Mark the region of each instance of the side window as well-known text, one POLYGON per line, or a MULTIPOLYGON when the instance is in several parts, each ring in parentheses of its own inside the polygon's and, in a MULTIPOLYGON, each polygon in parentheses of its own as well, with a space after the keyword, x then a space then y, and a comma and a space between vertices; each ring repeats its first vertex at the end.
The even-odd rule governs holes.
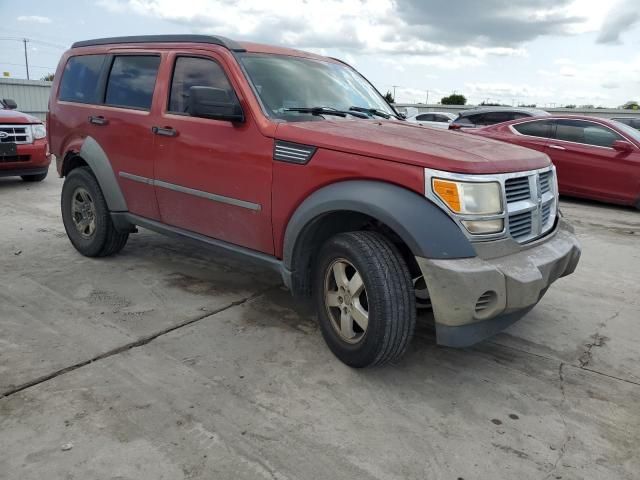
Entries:
POLYGON ((623 138, 613 131, 603 126, 586 121, 576 120, 557 120, 556 123, 557 124, 555 138, 561 140, 603 147, 611 147, 614 141, 619 140, 623 138))
POLYGON ((546 138, 549 138, 551 134, 551 122, 547 121, 532 121, 513 125, 513 128, 518 132, 523 135, 546 138))
MULTIPOLYGON (((474 114, 476 115, 472 115, 462 118, 467 118, 469 124, 482 125, 488 125, 486 122, 486 114, 474 114)), ((463 122, 466 123, 468 122, 463 122)))
POLYGON ((423 114, 416 117, 416 120, 421 121, 432 121, 433 119, 433 115, 431 114, 423 114))
POLYGON ((189 88, 196 86, 214 87, 230 91, 232 88, 222 68, 218 63, 213 60, 195 57, 178 57, 175 64, 170 93, 168 111, 175 113, 188 113, 189 97, 189 88))
POLYGON ((484 125, 491 125, 511 120, 515 118, 513 113, 507 112, 492 112, 485 115, 485 119, 484 125))
POLYGON ((150 110, 160 60, 160 56, 142 55, 128 55, 126 56, 115 56, 107 83, 105 102, 108 105, 150 110))
POLYGON ((450 118, 447 117, 443 115, 434 115, 435 118, 434 119, 435 121, 445 123, 450 121, 450 118))
POLYGON ((86 103, 99 103, 101 99, 98 98, 97 85, 105 57, 105 55, 85 55, 72 57, 68 60, 63 73, 60 86, 59 96, 59 100, 86 103))

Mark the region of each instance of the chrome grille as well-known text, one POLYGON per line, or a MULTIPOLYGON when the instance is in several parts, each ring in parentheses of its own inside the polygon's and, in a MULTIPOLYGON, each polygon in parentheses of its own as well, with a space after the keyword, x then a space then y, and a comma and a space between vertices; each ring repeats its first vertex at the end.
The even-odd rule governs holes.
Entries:
POLYGON ((533 240, 541 236, 554 226, 556 212, 556 198, 554 174, 555 170, 547 169, 543 171, 529 172, 508 178, 505 182, 505 195, 507 206, 508 231, 512 238, 521 243, 533 240))
POLYGON ((12 143, 21 144, 32 143, 31 129, 30 125, 26 125, 0 125, 0 143, 12 143))
POLYGON ((558 194, 555 168, 551 166, 540 169, 509 173, 481 174, 461 174, 425 168, 425 195, 436 204, 441 206, 459 226, 468 238, 473 242, 497 240, 507 237, 513 238, 517 243, 526 243, 541 237, 550 231, 555 225, 557 213, 558 194), (451 212, 447 204, 440 199, 433 189, 434 179, 441 179, 464 182, 491 182, 499 184, 502 194, 502 208, 500 212, 485 214, 468 214, 451 212), (466 228, 465 222, 472 220, 490 221, 499 220, 504 221, 504 228, 494 233, 480 234, 473 233, 466 228))
POLYGON ((509 179, 505 183, 505 190, 507 201, 508 203, 523 200, 529 199, 531 195, 530 189, 529 178, 527 177, 518 177, 509 179))

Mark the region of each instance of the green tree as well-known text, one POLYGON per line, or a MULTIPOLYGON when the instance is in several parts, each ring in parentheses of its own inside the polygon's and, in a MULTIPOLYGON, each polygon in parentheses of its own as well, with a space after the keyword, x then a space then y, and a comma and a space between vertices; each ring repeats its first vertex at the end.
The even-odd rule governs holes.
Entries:
POLYGON ((455 93, 441 99, 441 104, 446 105, 465 105, 467 101, 466 97, 464 95, 455 93))
POLYGON ((385 95, 384 96, 385 100, 389 103, 395 103, 395 99, 390 91, 387 91, 385 95))
POLYGON ((54 73, 50 73, 41 78, 41 80, 46 81, 53 81, 54 79, 54 73))

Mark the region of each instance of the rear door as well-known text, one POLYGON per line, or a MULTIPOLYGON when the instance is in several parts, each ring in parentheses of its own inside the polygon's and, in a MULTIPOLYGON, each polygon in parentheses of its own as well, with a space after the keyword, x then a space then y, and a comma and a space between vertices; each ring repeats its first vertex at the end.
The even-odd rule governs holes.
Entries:
POLYGON ((191 116, 189 110, 189 89, 194 86, 215 87, 234 92, 241 102, 243 98, 238 86, 227 73, 223 59, 213 52, 204 50, 200 53, 174 51, 168 57, 163 69, 163 78, 172 79, 164 90, 160 115, 153 126, 156 132, 154 144, 155 170, 155 187, 163 223, 266 253, 273 254, 273 240, 271 224, 271 197, 273 140, 261 134, 248 108, 244 107, 245 123, 239 123, 191 116))
POLYGON ((102 105, 87 112, 88 132, 99 144, 106 153, 127 202, 129 212, 151 219, 160 219, 154 188, 148 181, 153 178, 153 137, 150 130, 153 123, 151 108, 161 56, 159 52, 142 51, 138 52, 127 51, 122 53, 114 53, 107 56, 102 82, 104 86, 102 105))
POLYGON ((508 129, 516 135, 517 144, 525 147, 530 148, 546 153, 546 149, 552 132, 552 122, 548 120, 534 120, 510 125, 512 126, 508 129))
POLYGON ((613 201, 628 201, 635 193, 636 184, 633 170, 638 168, 638 153, 637 148, 631 153, 619 152, 610 147, 617 140, 626 140, 618 133, 602 124, 586 120, 560 119, 554 121, 553 136, 548 143, 547 152, 556 166, 560 192, 613 201))

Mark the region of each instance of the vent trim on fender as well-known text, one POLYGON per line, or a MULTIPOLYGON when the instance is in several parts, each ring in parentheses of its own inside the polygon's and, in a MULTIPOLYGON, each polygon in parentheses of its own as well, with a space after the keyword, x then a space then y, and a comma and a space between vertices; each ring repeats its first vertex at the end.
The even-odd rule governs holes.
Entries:
POLYGON ((274 149, 273 156, 274 160, 291 163, 302 165, 304 165, 308 163, 317 149, 316 147, 308 145, 300 144, 278 140, 276 140, 274 144, 274 149))

